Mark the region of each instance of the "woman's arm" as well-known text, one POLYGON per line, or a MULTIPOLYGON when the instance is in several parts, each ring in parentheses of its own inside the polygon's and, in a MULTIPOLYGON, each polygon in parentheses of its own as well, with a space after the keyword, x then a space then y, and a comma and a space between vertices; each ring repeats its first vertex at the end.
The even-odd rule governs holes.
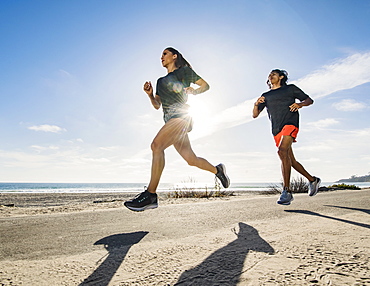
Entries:
POLYGON ((192 88, 194 87, 189 87, 185 88, 185 92, 188 94, 192 94, 196 95, 202 93, 206 91, 210 88, 208 84, 205 80, 201 79, 198 80, 194 83, 200 87, 196 89, 192 88))
POLYGON ((264 103, 265 102, 265 98, 266 97, 262 96, 258 98, 254 105, 253 110, 253 118, 257 118, 261 112, 262 110, 259 109, 259 105, 260 103, 264 103))
POLYGON ((153 89, 152 85, 150 81, 146 82, 145 82, 143 90, 146 92, 150 99, 152 104, 155 109, 159 109, 161 105, 161 101, 159 96, 157 95, 154 96, 153 93, 153 89))
POLYGON ((299 111, 297 110, 301 108, 302 108, 302 107, 311 105, 313 102, 313 101, 309 96, 308 98, 304 100, 299 103, 295 103, 289 106, 290 107, 290 111, 293 112, 299 111))

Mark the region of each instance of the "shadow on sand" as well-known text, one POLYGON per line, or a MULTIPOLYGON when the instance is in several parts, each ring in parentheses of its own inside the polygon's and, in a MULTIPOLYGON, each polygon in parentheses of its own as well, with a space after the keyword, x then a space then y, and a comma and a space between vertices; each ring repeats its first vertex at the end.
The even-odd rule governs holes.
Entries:
POLYGON ((95 285, 104 286, 108 285, 114 275, 124 259, 131 246, 139 242, 148 232, 141 231, 139 232, 130 233, 124 234, 117 234, 105 237, 95 242, 94 245, 103 245, 108 252, 108 256, 93 273, 82 282, 79 286, 95 285))
POLYGON ((239 222, 239 232, 234 231, 238 238, 212 254, 197 266, 184 272, 180 277, 175 285, 197 285, 201 286, 208 285, 237 285, 243 268, 244 262, 249 251, 255 251, 273 254, 275 250, 263 239, 259 235, 256 229, 246 224, 239 222))
POLYGON ((365 213, 370 214, 370 209, 353 208, 351 207, 338 206, 332 205, 325 205, 323 206, 332 207, 339 208, 343 209, 352 210, 360 211, 365 213))
POLYGON ((299 213, 303 214, 316 216, 334 220, 350 224, 366 228, 370 228, 370 225, 368 224, 355 222, 353 221, 342 219, 329 216, 306 210, 285 210, 285 212, 295 213, 299 213))

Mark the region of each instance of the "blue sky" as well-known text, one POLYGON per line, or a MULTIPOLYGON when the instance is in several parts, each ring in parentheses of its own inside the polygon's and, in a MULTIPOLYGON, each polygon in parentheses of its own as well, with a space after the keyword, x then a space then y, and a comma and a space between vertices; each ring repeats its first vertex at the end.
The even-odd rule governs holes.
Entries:
MULTIPOLYGON (((271 134, 270 123, 265 112, 257 119, 252 119, 251 114, 254 101, 268 88, 265 83, 268 73, 275 68, 287 69, 291 83, 295 83, 316 101, 312 106, 301 109, 301 125, 298 141, 293 146, 297 158, 309 172, 327 182, 356 175, 364 175, 370 173, 370 29, 370 1, 314 1, 280 0, 250 1, 245 0, 131 1, 15 1, 0 1, 0 97, 0 182, 137 182, 148 183, 151 163, 150 143, 163 123, 161 110, 154 110, 142 89, 143 83, 148 80, 154 82, 166 73, 160 62, 161 53, 168 45, 177 48, 192 65, 195 71, 211 85, 210 90, 189 100, 194 111, 195 123, 194 129, 189 135, 195 152, 215 165, 223 161, 233 182, 279 182, 281 178, 279 161, 271 134)), ((182 182, 190 180, 202 183, 212 183, 214 175, 189 166, 171 147, 165 152, 167 160, 162 182, 182 182)))

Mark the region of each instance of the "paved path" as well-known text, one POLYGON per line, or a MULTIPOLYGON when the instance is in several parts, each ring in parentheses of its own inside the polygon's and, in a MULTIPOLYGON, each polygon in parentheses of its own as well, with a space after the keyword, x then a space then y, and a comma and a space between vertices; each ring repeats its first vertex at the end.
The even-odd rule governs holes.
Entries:
MULTIPOLYGON (((250 222, 267 221, 278 224, 280 219, 298 217, 304 219, 309 219, 316 216, 324 219, 340 221, 340 217, 346 214, 364 212, 370 215, 370 189, 360 191, 344 191, 321 193, 314 197, 310 198, 303 194, 297 194, 291 206, 280 206, 276 204, 276 197, 257 196, 243 199, 219 200, 180 204, 164 205, 155 210, 151 210, 140 213, 131 212, 125 208, 98 211, 5 218, 0 218, 0 260, 15 259, 40 259, 58 255, 74 255, 93 251, 97 247, 93 244, 100 239, 113 234, 130 233, 144 231, 149 233, 144 237, 146 242, 189 237, 199 234, 203 234, 234 225, 241 221, 246 223, 250 222)), ((368 222, 342 221, 347 224, 363 227, 365 231, 370 229, 370 216, 368 222)))

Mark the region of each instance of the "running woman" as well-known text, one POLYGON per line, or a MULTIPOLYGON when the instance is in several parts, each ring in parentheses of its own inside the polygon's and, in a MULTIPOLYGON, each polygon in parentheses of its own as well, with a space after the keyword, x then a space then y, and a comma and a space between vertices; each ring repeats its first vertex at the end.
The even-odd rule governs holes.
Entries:
POLYGON ((156 86, 156 92, 154 95, 152 85, 150 81, 144 83, 144 90, 147 94, 154 108, 158 109, 162 106, 165 124, 159 131, 151 144, 152 154, 151 179, 149 184, 145 191, 123 204, 132 211, 142 211, 158 207, 158 200, 156 192, 165 163, 165 149, 172 145, 190 166, 194 166, 212 173, 220 180, 224 188, 228 188, 230 184, 230 180, 226 174, 226 169, 224 165, 220 164, 216 166, 211 165, 207 160, 196 156, 191 147, 188 135, 192 128, 192 119, 188 113, 189 106, 186 104, 189 94, 197 95, 208 90, 209 86, 207 82, 194 72, 190 64, 184 58, 181 53, 172 47, 168 47, 163 52, 161 58, 162 66, 167 69, 167 75, 158 79, 156 86), (195 89, 191 87, 191 82, 199 86, 195 89))
POLYGON ((299 115, 298 110, 303 107, 311 105, 314 101, 299 88, 293 84, 287 84, 288 77, 288 73, 283 70, 275 69, 270 72, 267 82, 270 90, 264 93, 257 100, 254 105, 253 112, 253 118, 257 118, 264 108, 266 107, 272 126, 272 131, 278 151, 278 154, 281 161, 281 166, 283 181, 283 190, 277 203, 283 205, 289 205, 293 199, 292 191, 290 189, 290 179, 292 166, 298 172, 308 179, 309 183, 309 188, 308 192, 309 196, 313 196, 317 194, 321 180, 309 174, 305 169, 295 158, 293 153, 292 144, 296 140, 299 129, 299 115))

